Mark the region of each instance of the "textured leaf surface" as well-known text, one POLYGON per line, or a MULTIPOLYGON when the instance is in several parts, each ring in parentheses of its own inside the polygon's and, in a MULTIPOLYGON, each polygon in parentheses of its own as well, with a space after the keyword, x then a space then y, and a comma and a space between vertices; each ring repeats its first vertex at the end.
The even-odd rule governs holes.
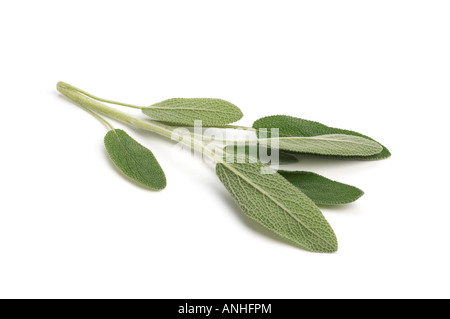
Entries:
POLYGON ((270 169, 259 162, 254 164, 220 163, 216 165, 216 173, 221 181, 236 200, 244 212, 248 216, 279 235, 292 241, 303 248, 317 252, 333 252, 337 250, 337 239, 331 227, 313 201, 279 174, 261 174, 261 170, 270 169))
MULTIPOLYGON (((353 131, 330 127, 320 123, 290 116, 281 115, 269 116, 259 119, 252 124, 255 129, 266 128, 268 129, 273 128, 279 128, 279 137, 286 137, 295 136, 298 137, 308 137, 331 134, 343 134, 357 136, 372 140, 374 140, 367 136, 353 131)), ((367 156, 355 156, 345 157, 348 158, 373 160, 386 158, 391 155, 389 151, 386 147, 382 146, 382 151, 378 154, 367 156)), ((268 130, 268 134, 270 134, 270 130, 268 130)))
POLYGON ((224 100, 208 98, 173 98, 154 104, 151 106, 142 109, 143 113, 156 120, 189 126, 193 126, 195 120, 202 120, 202 124, 205 126, 230 124, 237 121, 242 118, 243 114, 239 108, 233 104, 224 100))
MULTIPOLYGON (((240 154, 245 157, 254 157, 259 160, 260 160, 260 152, 259 154, 260 149, 258 147, 256 150, 256 156, 253 156, 252 152, 255 153, 254 151, 250 151, 250 146, 240 146, 234 145, 236 146, 229 146, 225 147, 225 149, 227 153, 235 154, 240 154)), ((278 158, 278 163, 281 164, 294 163, 298 162, 298 160, 296 156, 282 151, 279 151, 278 158)))
POLYGON ((288 180, 292 184, 299 189, 312 200, 317 204, 324 205, 346 204, 355 201, 365 193, 358 188, 350 185, 334 181, 312 172, 302 171, 289 171, 279 170, 278 173, 288 180))
POLYGON ((166 179, 163 171, 152 152, 137 142, 122 130, 116 129, 109 131, 106 135, 104 140, 107 151, 111 159, 118 168, 126 175, 135 181, 153 190, 160 190, 166 187, 166 179))
MULTIPOLYGON (((351 135, 337 134, 327 134, 329 135, 324 135, 308 137, 278 137, 278 148, 287 151, 323 155, 356 156, 367 156, 377 154, 382 150, 382 146, 375 141, 360 137, 351 135)), ((272 146, 272 138, 260 140, 265 142, 268 146, 272 146)))

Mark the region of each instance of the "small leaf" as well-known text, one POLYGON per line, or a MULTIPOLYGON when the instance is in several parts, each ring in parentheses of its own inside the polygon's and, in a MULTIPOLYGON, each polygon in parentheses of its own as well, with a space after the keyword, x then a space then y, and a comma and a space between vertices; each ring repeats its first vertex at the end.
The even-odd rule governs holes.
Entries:
MULTIPOLYGON (((241 154, 247 157, 253 156, 252 155, 250 150, 250 146, 246 145, 247 146, 235 145, 233 146, 226 146, 224 150, 228 153, 235 154, 241 154)), ((287 152, 279 151, 278 158, 278 163, 281 164, 295 163, 299 161, 298 160, 296 156, 287 152)), ((259 152, 262 149, 258 148, 256 149, 257 157, 257 161, 261 159, 259 152)))
POLYGON ((239 108, 233 104, 224 100, 209 98, 173 98, 154 104, 149 107, 142 108, 143 113, 156 120, 182 125, 193 126, 195 120, 201 120, 203 126, 222 125, 232 123, 237 121, 242 118, 243 114, 239 108))
MULTIPOLYGON (((324 135, 308 137, 281 137, 277 138, 278 142, 278 148, 285 151, 305 153, 311 154, 326 155, 351 156, 369 156, 381 152, 382 146, 376 142, 368 139, 356 136, 340 134, 327 134, 329 135, 324 135)), ((273 143, 273 138, 259 140, 263 143, 270 147, 273 143)))
MULTIPOLYGON (((273 116, 269 116, 258 119, 253 124, 253 128, 257 129, 264 128, 268 128, 268 137, 270 137, 270 128, 279 128, 279 137, 308 137, 331 134, 341 134, 357 136, 372 140, 370 137, 364 135, 353 131, 330 127, 317 122, 311 121, 289 116, 281 115, 277 115, 273 116)), ((366 156, 345 156, 346 159, 359 159, 374 160, 386 158, 391 155, 389 151, 386 147, 382 146, 382 150, 378 154, 366 156)))
POLYGON ((279 174, 275 172, 271 174, 260 173, 271 169, 259 162, 257 163, 217 163, 216 168, 216 173, 221 181, 240 206, 245 214, 270 230, 304 248, 316 252, 333 252, 337 250, 337 239, 331 227, 313 201, 279 174))
POLYGON ((312 172, 302 171, 291 171, 279 170, 278 173, 288 180, 292 184, 300 190, 317 204, 322 205, 327 205, 346 204, 355 201, 365 193, 358 188, 350 185, 334 181, 312 172))
POLYGON ((117 167, 122 172, 133 180, 147 187, 152 190, 160 190, 165 188, 166 184, 166 178, 163 171, 152 152, 137 142, 121 129, 115 129, 109 131, 106 135, 104 140, 107 151, 111 159, 117 167))

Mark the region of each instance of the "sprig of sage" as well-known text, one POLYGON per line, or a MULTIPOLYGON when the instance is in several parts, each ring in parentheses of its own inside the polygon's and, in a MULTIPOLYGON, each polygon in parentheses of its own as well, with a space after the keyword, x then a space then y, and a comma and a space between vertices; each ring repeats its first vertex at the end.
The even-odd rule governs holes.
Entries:
POLYGON ((245 215, 297 246, 315 252, 335 252, 338 246, 335 233, 317 205, 333 205, 350 203, 362 196, 363 192, 356 187, 331 180, 315 173, 302 171, 274 170, 260 161, 262 154, 257 153, 254 157, 250 151, 251 145, 264 146, 272 152, 280 151, 281 157, 277 164, 292 163, 298 160, 297 154, 311 154, 348 159, 380 159, 388 157, 390 153, 386 148, 371 138, 353 131, 332 128, 319 123, 288 116, 269 116, 255 121, 252 127, 229 125, 239 120, 243 115, 240 109, 232 103, 220 99, 210 98, 178 98, 165 100, 145 107, 99 98, 64 82, 59 82, 56 87, 60 93, 87 111, 103 123, 108 129, 104 142, 109 156, 118 169, 131 180, 151 190, 163 190, 166 186, 166 176, 152 152, 135 140, 123 130, 114 128, 103 116, 108 117, 133 127, 151 131, 184 144, 203 154, 215 163, 215 170, 219 179, 237 202, 245 215), (203 125, 220 129, 237 129, 256 133, 256 139, 244 141, 237 145, 226 140, 217 141, 205 138, 203 134, 193 133, 186 129, 179 131, 177 126, 192 126, 201 120, 203 125), (144 119, 121 111, 104 103, 123 107, 140 109, 148 118, 144 119), (268 129, 277 128, 280 137, 272 136, 268 129), (260 133, 261 129, 266 129, 265 134, 260 133), (227 161, 230 157, 234 160, 227 161))

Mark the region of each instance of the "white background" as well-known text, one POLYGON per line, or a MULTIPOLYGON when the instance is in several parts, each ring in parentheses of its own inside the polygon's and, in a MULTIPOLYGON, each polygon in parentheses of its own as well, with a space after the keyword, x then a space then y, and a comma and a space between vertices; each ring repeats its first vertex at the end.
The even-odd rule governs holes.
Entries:
POLYGON ((0 233, 0 298, 449 298, 450 234, 448 139, 450 92, 450 1, 85 1, 2 1, 0 5, 1 168, 0 233), (152 134, 126 127, 128 133, 152 150, 166 172, 169 186, 162 192, 150 192, 122 178, 107 158, 103 144, 106 129, 90 115, 59 96, 55 88, 57 81, 65 81, 99 96, 144 106, 172 97, 218 97, 238 105, 246 115, 238 124, 249 125, 262 115, 287 114, 365 133, 389 147, 393 156, 387 160, 371 162, 307 159, 288 168, 312 170, 327 177, 361 187, 366 195, 351 205, 321 208, 338 236, 339 252, 332 254, 309 253, 282 241, 245 217, 210 168, 188 154, 173 151, 173 143, 152 134))

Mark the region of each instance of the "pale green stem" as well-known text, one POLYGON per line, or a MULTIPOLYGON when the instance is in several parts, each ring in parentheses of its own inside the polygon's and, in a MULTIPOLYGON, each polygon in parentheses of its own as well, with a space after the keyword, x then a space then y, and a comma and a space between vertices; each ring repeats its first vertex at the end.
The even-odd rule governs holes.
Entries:
MULTIPOLYGON (((78 98, 85 96, 91 98, 87 100, 91 105, 93 101, 90 99, 107 103, 125 106, 134 108, 138 109, 142 109, 142 107, 134 106, 129 104, 117 102, 100 98, 93 95, 62 81, 57 84, 57 88, 62 94, 61 89, 69 90, 77 93, 78 98)), ((166 125, 162 122, 147 120, 161 127, 166 128, 173 131, 173 129, 170 125, 166 125)), ((191 137, 199 139, 206 139, 211 141, 213 139, 195 133, 191 133, 191 137)), ((127 114, 117 111, 117 114, 121 113, 123 115, 127 115, 127 114)), ((105 116, 109 114, 103 113, 105 116)), ((104 108, 106 106, 101 104, 104 108)), ((113 109, 108 108, 109 111, 113 109)), ((71 100, 75 100, 72 97, 71 100)), ((133 124, 129 122, 125 123, 133 124)), ((79 103, 80 106, 83 105, 79 103)))
POLYGON ((77 90, 73 90, 71 86, 69 86, 62 82, 59 82, 57 86, 58 91, 68 98, 74 102, 79 105, 90 109, 119 121, 135 126, 138 126, 142 128, 147 129, 159 134, 170 138, 172 134, 172 130, 166 125, 149 120, 144 120, 138 119, 126 113, 116 110, 101 103, 89 97, 82 93, 77 90))
POLYGON ((193 147, 204 154, 212 158, 216 162, 221 161, 221 158, 216 155, 215 152, 204 145, 201 139, 199 140, 202 136, 197 136, 190 134, 190 139, 191 143, 186 142, 182 136, 174 136, 174 131, 176 127, 169 126, 158 122, 146 119, 138 119, 126 113, 116 110, 101 103, 88 96, 80 90, 75 90, 69 85, 63 82, 58 82, 57 87, 58 91, 65 96, 83 108, 89 110, 96 115, 97 118, 102 118, 94 112, 97 112, 114 119, 132 126, 151 131, 169 138, 170 139, 176 139, 188 146, 193 147))
POLYGON ((82 105, 78 105, 82 108, 87 112, 89 113, 103 124, 110 130, 114 130, 114 127, 106 120, 90 109, 82 105))
POLYGON ((114 101, 101 98, 95 96, 91 94, 73 86, 69 84, 63 82, 59 82, 58 85, 60 85, 60 84, 71 90, 76 91, 95 100, 107 103, 124 106, 137 109, 141 109, 144 107, 141 107, 125 103, 119 102, 114 101))

